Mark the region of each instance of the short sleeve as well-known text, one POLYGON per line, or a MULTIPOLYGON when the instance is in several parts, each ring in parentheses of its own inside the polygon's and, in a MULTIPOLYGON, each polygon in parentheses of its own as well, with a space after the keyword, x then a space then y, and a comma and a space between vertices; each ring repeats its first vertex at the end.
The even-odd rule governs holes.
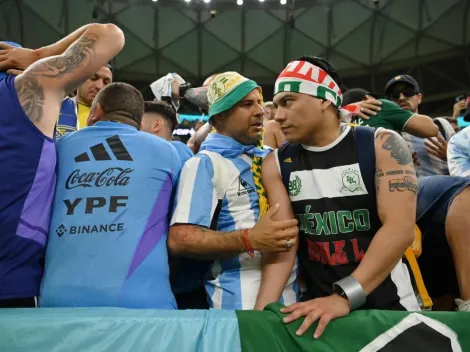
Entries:
POLYGON ((170 224, 190 224, 202 226, 209 228, 216 209, 218 204, 218 201, 213 181, 214 171, 210 158, 205 155, 197 155, 186 162, 181 173, 177 190, 176 203, 172 219, 170 224))
POLYGON ((447 155, 449 171, 451 176, 457 176, 470 177, 470 139, 465 130, 457 134, 452 137, 449 142, 448 145, 447 155))
POLYGON ((403 131, 406 124, 409 120, 414 114, 413 112, 402 109, 400 106, 388 100, 382 99, 381 112, 382 116, 388 123, 392 125, 394 130, 399 131, 403 131))

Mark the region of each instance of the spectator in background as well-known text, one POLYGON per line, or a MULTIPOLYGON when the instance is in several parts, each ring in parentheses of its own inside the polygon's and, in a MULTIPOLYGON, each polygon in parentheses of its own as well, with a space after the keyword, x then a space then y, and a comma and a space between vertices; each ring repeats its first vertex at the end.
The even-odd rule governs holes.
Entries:
MULTIPOLYGON (((402 135, 407 142, 412 153, 416 153, 417 163, 415 163, 418 177, 437 175, 449 175, 446 156, 447 150, 447 143, 444 137, 440 134, 436 137, 425 139, 420 138, 404 132, 402 135), (432 149, 436 150, 435 154, 428 152, 425 141, 430 145, 433 145, 432 149)), ((417 82, 412 76, 406 75, 398 75, 392 79, 386 84, 385 91, 388 100, 395 102, 404 110, 417 114, 419 106, 422 100, 423 96, 420 91, 420 88, 417 82)))
POLYGON ((454 131, 454 133, 458 133, 461 129, 458 122, 457 118, 451 117, 444 117, 451 125, 454 131))
POLYGON ((102 67, 89 78, 78 88, 76 97, 71 98, 67 98, 63 101, 60 114, 57 125, 56 137, 59 137, 67 133, 86 127, 88 118, 93 100, 99 92, 99 91, 112 82, 113 76, 110 63, 102 67))
MULTIPOLYGON (((450 174, 457 176, 470 177, 470 128, 465 128, 450 139, 448 146, 447 155, 450 174)), ((464 121, 470 121, 470 105, 468 105, 465 112, 463 117, 464 121)))
POLYGON ((286 139, 284 134, 282 131, 278 122, 274 120, 270 120, 264 123, 264 145, 268 146, 274 149, 278 148, 286 142, 286 139))
POLYGON ((17 76, 8 76, 0 81, 0 162, 2 166, 0 173, 0 223, 1 227, 0 244, 0 307, 34 307, 39 293, 40 282, 43 272, 42 260, 47 239, 52 201, 56 179, 56 151, 53 136, 62 101, 69 92, 76 89, 78 83, 83 81, 120 52, 124 45, 124 36, 121 30, 112 24, 91 24, 82 27, 57 42, 36 51, 0 43, 2 54, 0 65, 0 72, 10 69, 26 70, 17 76), (43 59, 37 62, 39 56, 43 59))
POLYGON ((438 128, 433 122, 431 118, 427 116, 414 113, 408 110, 404 110, 395 103, 385 99, 376 100, 370 92, 360 88, 354 88, 345 92, 343 96, 343 108, 354 113, 362 113, 367 116, 353 118, 352 122, 361 125, 366 125, 372 127, 380 127, 393 130, 399 133, 404 131, 420 138, 437 136, 438 132, 438 128), (359 104, 362 102, 370 104, 367 108, 364 104, 359 104))
POLYGON ((459 128, 463 128, 467 127, 470 123, 469 122, 464 120, 464 115, 467 107, 470 102, 470 93, 467 93, 469 94, 457 96, 455 100, 456 102, 453 107, 453 111, 452 118, 456 119, 457 120, 457 124, 459 128))
POLYGON ((173 139, 173 132, 178 123, 177 116, 175 111, 172 106, 165 102, 161 101, 154 101, 150 102, 145 102, 144 107, 144 114, 142 120, 141 131, 150 133, 171 142, 176 149, 179 155, 183 165, 188 160, 194 155, 190 148, 185 144, 179 141, 173 139))
POLYGON ((265 112, 264 119, 265 122, 269 121, 274 120, 276 114, 277 108, 272 101, 267 101, 269 102, 265 102, 263 108, 265 112))
POLYGON ((173 194, 181 168, 181 162, 175 148, 166 140, 138 131, 144 110, 144 104, 141 92, 126 83, 113 83, 102 89, 94 100, 88 122, 89 127, 63 136, 57 142, 59 166, 58 179, 51 221, 49 242, 47 247, 45 271, 40 293, 40 305, 44 307, 107 306, 134 308, 176 309, 176 303, 170 287, 168 259, 166 241, 173 194))
POLYGON ((277 110, 277 106, 271 101, 267 101, 269 102, 265 102, 263 108, 265 112, 264 117, 264 144, 274 149, 280 147, 286 140, 284 135, 281 130, 279 124, 274 120, 277 110))

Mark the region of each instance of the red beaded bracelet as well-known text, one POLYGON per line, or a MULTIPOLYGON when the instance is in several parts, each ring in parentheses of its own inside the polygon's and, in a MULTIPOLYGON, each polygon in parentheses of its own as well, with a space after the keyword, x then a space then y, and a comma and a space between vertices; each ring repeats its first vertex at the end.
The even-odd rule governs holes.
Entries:
POLYGON ((244 248, 245 252, 250 255, 250 256, 252 259, 254 255, 254 251, 250 244, 248 237, 248 230, 244 230, 243 234, 243 238, 244 248))

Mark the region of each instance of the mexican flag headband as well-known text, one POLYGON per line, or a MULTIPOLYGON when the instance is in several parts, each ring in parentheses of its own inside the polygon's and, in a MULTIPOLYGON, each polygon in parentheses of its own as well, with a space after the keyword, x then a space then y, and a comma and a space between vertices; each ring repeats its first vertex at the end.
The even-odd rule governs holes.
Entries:
POLYGON ((333 79, 322 69, 306 61, 292 61, 287 66, 278 77, 275 84, 275 90, 274 95, 283 92, 291 92, 304 94, 319 98, 325 99, 331 101, 338 109, 341 107, 342 99, 342 93, 339 87, 333 79))

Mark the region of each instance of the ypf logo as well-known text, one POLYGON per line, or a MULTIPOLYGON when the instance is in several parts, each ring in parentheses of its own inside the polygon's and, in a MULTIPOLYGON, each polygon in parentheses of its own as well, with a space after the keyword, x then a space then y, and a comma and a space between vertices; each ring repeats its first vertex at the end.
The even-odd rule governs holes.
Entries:
POLYGON ((56 230, 56 235, 57 233, 58 237, 62 237, 67 231, 67 229, 62 223, 56 230))

